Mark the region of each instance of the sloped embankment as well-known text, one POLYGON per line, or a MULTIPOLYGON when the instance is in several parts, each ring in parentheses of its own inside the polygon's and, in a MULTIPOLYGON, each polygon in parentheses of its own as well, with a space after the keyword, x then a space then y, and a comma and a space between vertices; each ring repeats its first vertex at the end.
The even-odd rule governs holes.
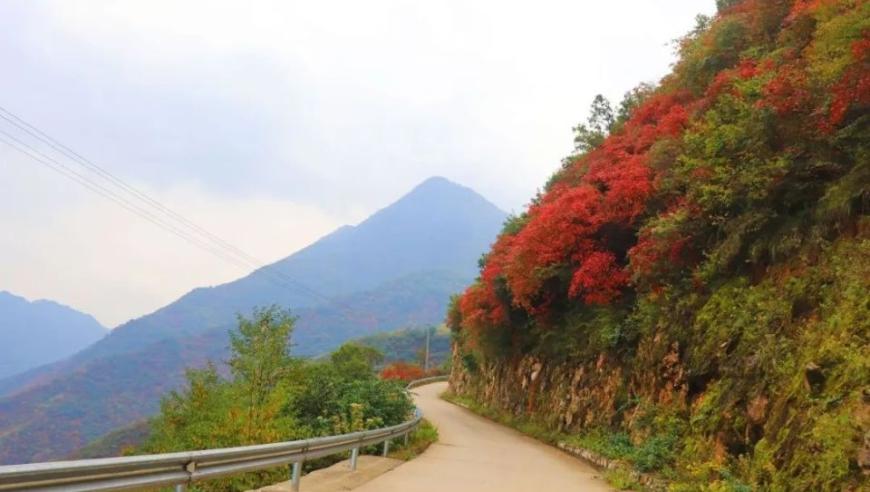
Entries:
POLYGON ((576 129, 577 148, 523 214, 510 219, 483 262, 478 280, 453 302, 447 319, 454 333, 452 386, 462 395, 548 427, 572 442, 669 478, 676 490, 855 490, 866 488, 870 471, 870 130, 870 3, 851 0, 721 1, 715 18, 700 18, 697 28, 679 42, 680 60, 656 88, 644 84, 629 93, 615 113, 603 99, 596 99, 589 121, 576 129))

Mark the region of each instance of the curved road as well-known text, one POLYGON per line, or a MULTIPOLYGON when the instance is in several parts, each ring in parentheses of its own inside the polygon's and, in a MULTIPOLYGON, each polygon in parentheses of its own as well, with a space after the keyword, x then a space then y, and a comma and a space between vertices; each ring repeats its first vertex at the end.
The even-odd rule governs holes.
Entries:
POLYGON ((440 439, 420 456, 353 490, 363 492, 423 492, 427 491, 450 492, 513 492, 612 491, 592 467, 552 447, 440 399, 439 395, 446 389, 448 383, 435 383, 413 389, 415 400, 426 416, 438 429, 440 439))

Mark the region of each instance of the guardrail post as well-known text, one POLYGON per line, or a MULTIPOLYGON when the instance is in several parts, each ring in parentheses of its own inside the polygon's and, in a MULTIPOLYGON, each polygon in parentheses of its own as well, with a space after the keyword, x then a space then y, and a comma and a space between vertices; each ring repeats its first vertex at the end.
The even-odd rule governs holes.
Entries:
POLYGON ((404 446, 407 447, 409 443, 409 432, 405 432, 404 437, 404 446))
POLYGON ((384 441, 383 454, 384 457, 387 457, 389 451, 389 447, 390 439, 388 439, 384 441))
POLYGON ((175 484, 175 492, 186 492, 188 489, 188 485, 192 479, 192 475, 195 471, 197 466, 195 460, 192 460, 184 465, 184 471, 188 473, 188 482, 181 484, 175 484))
POLYGON ((294 462, 292 468, 291 483, 291 487, 293 492, 299 492, 300 488, 301 472, 302 461, 298 462, 294 462))
POLYGON ((350 470, 355 471, 357 467, 357 460, 359 452, 359 447, 354 447, 351 452, 350 463, 350 470))

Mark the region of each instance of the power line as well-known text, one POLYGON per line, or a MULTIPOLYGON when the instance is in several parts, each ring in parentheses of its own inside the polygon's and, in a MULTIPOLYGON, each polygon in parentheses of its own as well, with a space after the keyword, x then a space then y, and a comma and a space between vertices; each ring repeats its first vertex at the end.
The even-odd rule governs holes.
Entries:
POLYGON ((0 117, 35 138, 72 160, 77 162, 88 169, 98 174, 142 202, 157 209, 157 211, 193 230, 198 235, 213 243, 233 256, 237 256, 252 267, 267 271, 270 275, 280 277, 285 282, 295 286, 299 290, 319 300, 330 301, 330 298, 308 287, 242 250, 159 202, 143 192, 128 184, 108 171, 82 156, 33 125, 25 121, 4 107, 0 106, 0 117))
POLYGON ((373 317, 355 315, 354 310, 338 299, 327 296, 299 282, 272 266, 268 265, 180 214, 86 158, 0 105, 0 118, 49 147, 68 159, 77 163, 119 189, 112 189, 94 181, 89 176, 76 171, 1 129, 0 133, 16 143, 0 138, 1 142, 128 210, 171 233, 227 262, 246 270, 252 268, 263 273, 269 281, 284 288, 303 293, 322 302, 333 304, 348 321, 368 323, 374 321, 373 317), (130 200, 131 195, 140 203, 130 200))
POLYGON ((195 230, 199 233, 212 239, 241 256, 261 264, 261 261, 239 249, 226 241, 194 223, 146 194, 128 184, 108 171, 95 164, 51 137, 6 109, 0 106, 0 118, 2 118, 61 153, 100 175, 130 193, 134 196, 195 230))
POLYGON ((112 191, 92 181, 85 176, 69 168, 4 131, 0 129, 0 141, 15 150, 43 165, 76 182, 133 213, 151 222, 169 232, 223 259, 243 268, 249 268, 246 264, 240 262, 236 259, 222 254, 219 250, 214 250, 206 244, 192 237, 172 226, 164 223, 152 214, 132 204, 112 191))

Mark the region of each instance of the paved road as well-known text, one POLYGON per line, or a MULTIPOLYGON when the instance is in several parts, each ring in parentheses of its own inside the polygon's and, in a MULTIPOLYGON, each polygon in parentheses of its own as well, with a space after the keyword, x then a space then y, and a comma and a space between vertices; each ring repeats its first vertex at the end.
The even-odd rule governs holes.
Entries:
POLYGON ((417 405, 423 410, 425 417, 438 427, 439 440, 420 456, 353 490, 360 492, 424 492, 428 491, 449 492, 520 492, 612 491, 592 467, 558 450, 440 399, 438 395, 446 389, 447 383, 435 383, 414 389, 417 405))

